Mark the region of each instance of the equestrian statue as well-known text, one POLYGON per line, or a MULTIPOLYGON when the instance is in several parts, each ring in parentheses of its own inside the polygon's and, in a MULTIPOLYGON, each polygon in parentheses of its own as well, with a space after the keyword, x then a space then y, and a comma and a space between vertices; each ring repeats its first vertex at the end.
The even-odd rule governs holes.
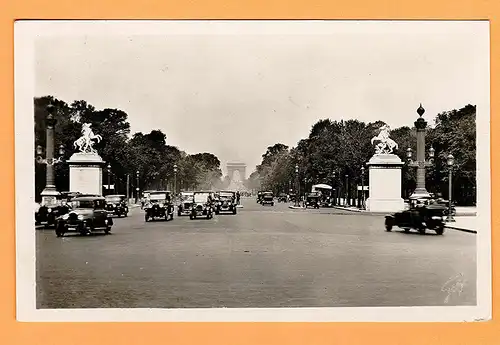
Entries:
POLYGON ((95 135, 92 130, 90 123, 84 123, 82 126, 82 136, 74 142, 74 147, 79 149, 83 153, 88 153, 97 154, 97 151, 93 147, 94 141, 93 143, 94 138, 98 144, 102 139, 101 135, 95 135))
POLYGON ((372 146, 374 142, 378 142, 375 147, 376 154, 392 154, 393 150, 398 148, 398 144, 393 140, 389 138, 390 128, 388 125, 383 125, 380 129, 379 134, 371 139, 372 146))

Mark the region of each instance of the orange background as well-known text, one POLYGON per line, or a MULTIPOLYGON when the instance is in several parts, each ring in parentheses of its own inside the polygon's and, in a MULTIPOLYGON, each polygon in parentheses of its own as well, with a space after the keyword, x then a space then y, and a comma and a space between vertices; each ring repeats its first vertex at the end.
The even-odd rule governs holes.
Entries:
MULTIPOLYGON (((0 234, 0 261, 2 265, 0 285, 0 343, 5 345, 60 344, 110 345, 145 344, 197 344, 230 345, 246 344, 250 345, 275 344, 403 344, 500 344, 500 322, 415 324, 361 323, 235 323, 229 324, 217 323, 137 323, 133 324, 109 323, 83 323, 79 324, 55 323, 18 323, 15 319, 15 256, 14 183, 13 36, 14 19, 489 19, 491 23, 491 112, 491 148, 498 146, 499 141, 495 134, 499 128, 495 113, 499 106, 499 98, 492 97, 497 93, 500 73, 500 0, 352 0, 341 3, 330 0, 315 1, 275 0, 162 0, 116 0, 72 0, 0 0, 0 104, 2 125, 0 129, 0 146, 1 158, 13 165, 0 170, 0 188, 3 201, 0 208, 0 216, 2 227, 0 234)), ((498 236, 493 235, 493 317, 498 308, 498 268, 498 236)), ((492 178, 492 210, 498 209, 498 182, 492 178)), ((492 172, 498 167, 498 151, 492 150, 492 172)), ((493 213, 493 234, 500 223, 498 213, 493 213)))

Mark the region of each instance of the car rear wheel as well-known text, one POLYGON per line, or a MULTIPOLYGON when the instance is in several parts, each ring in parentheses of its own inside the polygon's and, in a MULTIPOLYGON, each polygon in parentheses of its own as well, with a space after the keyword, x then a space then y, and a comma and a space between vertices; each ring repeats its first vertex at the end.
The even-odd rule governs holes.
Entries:
POLYGON ((105 234, 108 235, 111 233, 111 226, 107 226, 107 228, 105 230, 105 234))
POLYGON ((149 216, 147 215, 145 215, 145 222, 148 222, 149 220, 149 216))
POLYGON ((426 232, 426 228, 424 227, 420 227, 418 230, 421 235, 424 235, 426 232))

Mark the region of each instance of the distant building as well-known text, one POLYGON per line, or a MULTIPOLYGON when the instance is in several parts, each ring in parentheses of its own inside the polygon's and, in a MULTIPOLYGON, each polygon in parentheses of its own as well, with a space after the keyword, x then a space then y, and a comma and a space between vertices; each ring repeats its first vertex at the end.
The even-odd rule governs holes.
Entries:
POLYGON ((227 163, 226 168, 227 166, 228 175, 231 181, 232 181, 238 176, 235 176, 235 171, 238 171, 241 182, 245 180, 246 178, 246 164, 244 163, 233 162, 231 163, 227 163))

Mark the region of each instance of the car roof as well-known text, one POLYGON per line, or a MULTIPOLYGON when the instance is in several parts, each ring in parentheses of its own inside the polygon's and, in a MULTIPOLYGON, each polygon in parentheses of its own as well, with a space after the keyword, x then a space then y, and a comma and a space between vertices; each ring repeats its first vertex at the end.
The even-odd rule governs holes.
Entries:
POLYGON ((74 198, 73 201, 88 201, 101 200, 105 200, 105 198, 101 196, 81 196, 74 198))
POLYGON ((171 193, 170 191, 154 190, 156 191, 151 191, 148 193, 153 194, 160 194, 167 193, 171 193))
POLYGON ((104 197, 125 197, 125 195, 122 195, 119 194, 115 195, 107 195, 104 197))

